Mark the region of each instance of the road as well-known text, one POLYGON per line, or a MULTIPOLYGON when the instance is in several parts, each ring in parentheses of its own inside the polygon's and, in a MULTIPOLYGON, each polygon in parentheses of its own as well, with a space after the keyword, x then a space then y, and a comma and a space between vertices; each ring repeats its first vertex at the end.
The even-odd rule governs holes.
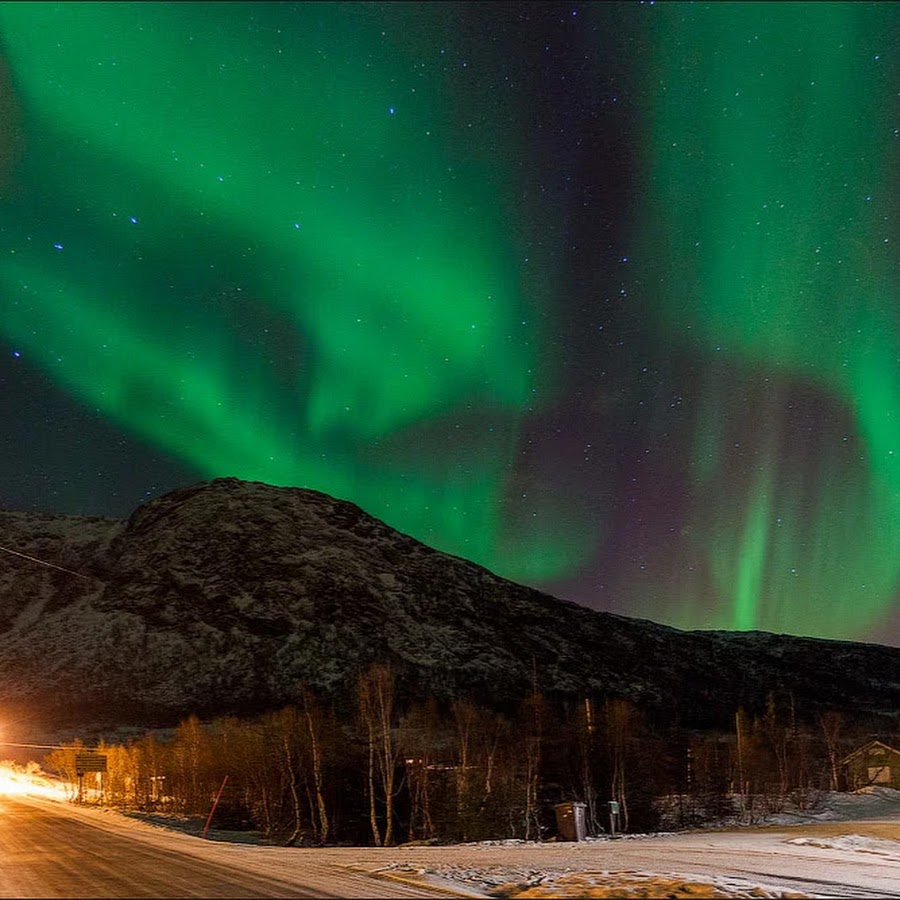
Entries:
POLYGON ((301 867, 293 866, 281 873, 278 848, 239 847, 205 842, 182 835, 159 833, 159 829, 128 828, 128 821, 114 814, 81 812, 65 805, 26 799, 0 798, 0 897, 168 898, 185 897, 231 898, 291 897, 304 898, 331 897, 383 898, 447 896, 444 891, 407 885, 368 874, 338 863, 309 861, 301 867), (251 867, 242 865, 241 849, 264 858, 251 867), (272 867, 264 865, 267 853, 274 856, 272 867), (268 867, 280 874, 268 874, 268 867))
POLYGON ((608 877, 630 878, 635 872, 713 879, 732 878, 759 885, 775 886, 811 896, 842 897, 893 897, 900 894, 900 822, 849 822, 778 829, 694 833, 586 843, 471 845, 448 847, 355 848, 283 848, 220 843, 162 829, 108 812, 31 799, 1 798, 0 811, 0 897, 375 897, 487 896, 489 880, 522 883, 537 872, 560 876, 567 872, 608 873, 608 877), (804 837, 827 843, 835 836, 856 834, 878 841, 862 851, 788 842, 804 837), (443 892, 426 872, 444 876, 456 889, 443 892))

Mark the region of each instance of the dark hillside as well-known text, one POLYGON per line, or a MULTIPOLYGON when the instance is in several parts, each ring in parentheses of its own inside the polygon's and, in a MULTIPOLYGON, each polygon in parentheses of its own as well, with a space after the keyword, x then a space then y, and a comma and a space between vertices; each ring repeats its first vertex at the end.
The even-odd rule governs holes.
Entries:
POLYGON ((3 553, 0 565, 0 702, 43 723, 105 721, 139 725, 173 722, 193 711, 205 715, 254 712, 288 703, 300 683, 340 698, 370 662, 391 660, 407 698, 472 696, 485 705, 512 705, 529 691, 536 671, 540 689, 550 696, 614 696, 628 699, 658 718, 701 727, 726 724, 739 706, 761 711, 769 694, 791 699, 800 717, 830 708, 854 715, 894 716, 900 708, 900 649, 754 633, 684 632, 649 622, 592 611, 505 580, 472 563, 433 550, 347 503, 314 491, 221 479, 167 494, 139 508, 127 522, 0 513, 5 545, 100 579, 80 579, 3 553))

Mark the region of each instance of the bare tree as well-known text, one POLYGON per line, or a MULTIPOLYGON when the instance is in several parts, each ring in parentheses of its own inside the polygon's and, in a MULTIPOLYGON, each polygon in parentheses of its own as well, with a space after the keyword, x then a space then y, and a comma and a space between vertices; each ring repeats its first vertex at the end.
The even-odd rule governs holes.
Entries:
POLYGON ((595 767, 597 720, 593 700, 586 696, 576 709, 575 728, 579 788, 586 806, 586 816, 590 832, 595 833, 600 829, 598 801, 595 783, 595 767))
POLYGON ((539 804, 539 790, 544 732, 544 724, 546 712, 544 698, 535 688, 530 695, 523 703, 521 709, 521 717, 524 734, 524 780, 525 794, 524 815, 526 840, 540 839, 539 804))
POLYGON ((204 814, 208 808, 208 797, 211 789, 207 781, 208 746, 205 733, 196 715, 192 715, 180 723, 175 732, 173 743, 173 752, 175 767, 172 790, 180 805, 182 811, 190 815, 204 814))
POLYGON ((445 743, 444 723, 434 700, 430 699, 427 703, 413 705, 402 721, 398 733, 398 741, 404 761, 410 800, 410 814, 408 836, 410 841, 434 838, 436 831, 432 810, 432 769, 441 758, 445 743))
POLYGON ((456 789, 456 810, 457 826, 462 841, 469 840, 469 829, 471 817, 470 777, 472 766, 471 758, 477 712, 475 706, 468 701, 455 701, 451 707, 456 737, 455 781, 456 789))
POLYGON ((819 714, 818 719, 826 747, 828 766, 829 790, 835 791, 839 790, 840 781, 839 774, 840 748, 840 740, 845 724, 844 717, 841 713, 833 711, 827 711, 819 714))
POLYGON ((395 677, 391 666, 382 664, 373 664, 358 680, 358 699, 360 716, 366 732, 368 752, 368 781, 370 805, 369 811, 371 829, 376 846, 389 846, 393 839, 395 780, 398 755, 393 736, 395 701, 394 697, 395 677), (376 803, 376 774, 380 798, 384 806, 384 833, 382 837, 378 822, 376 803))
POLYGON ((302 824, 301 807, 298 786, 298 775, 300 767, 299 733, 300 729, 299 715, 295 707, 286 707, 274 715, 273 722, 277 732, 281 764, 290 799, 291 826, 284 842, 285 846, 292 846, 302 837, 302 824))
POLYGON ((80 738, 53 751, 45 757, 44 763, 48 770, 58 775, 64 780, 67 799, 74 799, 77 793, 77 783, 78 779, 76 767, 76 754, 83 751, 84 746, 80 738))
MULTIPOLYGON (((526 765, 523 773, 518 741, 511 747, 512 726, 505 717, 469 701, 456 701, 451 705, 453 754, 452 803, 454 826, 450 831, 456 840, 474 840, 496 836, 499 829, 509 828, 509 836, 521 835, 528 827, 527 822, 511 814, 514 808, 521 813, 536 792, 528 793, 529 778, 535 772, 526 765)), ((523 705, 522 714, 527 718, 523 705)))
POLYGON ((329 819, 323 787, 324 782, 323 771, 323 728, 322 713, 314 697, 309 690, 305 689, 301 692, 302 712, 307 733, 316 811, 318 818, 318 839, 321 844, 327 842, 329 834, 329 819))
POLYGON ((760 724, 760 731, 768 753, 766 754, 775 764, 773 769, 767 765, 768 774, 761 786, 766 797, 767 805, 772 812, 782 812, 789 789, 789 730, 781 722, 776 710, 774 698, 770 693, 767 702, 766 712, 760 724), (772 780, 772 775, 777 775, 777 782, 772 780))
POLYGON ((619 804, 621 816, 620 827, 623 832, 628 832, 629 820, 626 773, 633 715, 633 709, 630 703, 623 699, 608 699, 604 706, 604 715, 605 735, 610 768, 610 798, 619 804))

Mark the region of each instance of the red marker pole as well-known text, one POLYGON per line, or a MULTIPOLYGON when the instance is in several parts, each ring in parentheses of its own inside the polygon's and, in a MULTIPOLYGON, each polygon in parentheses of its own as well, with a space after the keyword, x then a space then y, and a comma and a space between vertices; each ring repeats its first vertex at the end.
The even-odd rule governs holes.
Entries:
POLYGON ((229 776, 225 774, 225 776, 211 808, 202 833, 201 838, 205 839, 213 816, 220 799, 229 776))

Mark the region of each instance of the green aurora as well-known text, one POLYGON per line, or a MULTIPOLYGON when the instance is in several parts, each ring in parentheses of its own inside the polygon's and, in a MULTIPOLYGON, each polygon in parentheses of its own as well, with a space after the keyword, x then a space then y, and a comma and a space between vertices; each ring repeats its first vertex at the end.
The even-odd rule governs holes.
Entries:
MULTIPOLYGON (((751 459, 739 473, 721 424, 728 418, 729 391, 721 367, 708 366, 693 458, 697 554, 706 553, 719 605, 707 626, 843 636, 865 634, 892 610, 900 567, 900 384, 897 230, 897 10, 889 5, 842 3, 725 4, 677 4, 653 36, 652 64, 645 73, 643 162, 645 205, 639 220, 646 251, 666 247, 646 281, 670 340, 708 358, 725 353, 731 364, 753 370, 769 384, 747 439, 754 445, 751 459), (797 448, 786 447, 779 432, 792 398, 777 386, 793 381, 814 383, 846 411, 850 432, 819 448, 814 464, 797 465, 797 448)), ((689 603, 675 619, 688 626, 702 623, 689 603)))
POLYGON ((520 533, 505 551, 496 511, 516 447, 517 421, 535 395, 533 299, 517 287, 502 174, 490 159, 473 160, 461 146, 446 87, 424 80, 402 101, 385 89, 406 62, 359 7, 292 7, 311 46, 298 73, 296 53, 275 51, 285 10, 265 10, 274 20, 248 35, 246 5, 124 4, 5 5, 0 14, 16 84, 43 140, 29 148, 26 175, 40 181, 42 203, 55 212, 32 208, 34 239, 18 247, 4 268, 5 289, 20 296, 2 320, 4 332, 87 404, 192 464, 209 477, 228 474, 275 484, 311 486, 349 499, 427 541, 521 577, 552 578, 590 550, 591 541, 568 528, 525 547, 520 533), (455 424, 474 414, 495 423, 488 439, 460 440, 448 464, 445 429, 422 426, 433 419, 455 424), (47 227, 63 204, 72 216, 54 266, 46 263, 47 227), (86 226, 95 243, 79 244, 78 232, 86 226))
MULTIPOLYGON (((565 361, 550 337, 566 314, 559 284, 567 264, 564 240, 538 240, 543 221, 527 199, 525 111, 500 92, 464 82, 437 63, 465 15, 456 4, 192 4, 2 4, 0 32, 21 121, 17 139, 4 135, 0 334, 81 404, 210 478, 224 475, 313 488, 346 498, 421 540, 529 584, 550 585, 617 564, 612 538, 615 464, 602 462, 589 506, 564 471, 536 476, 521 469, 529 422, 565 405, 565 361)), ((837 637, 867 636, 894 611, 900 569, 900 393, 896 229, 898 12, 891 4, 657 4, 633 26, 644 50, 628 63, 636 133, 630 229, 647 332, 656 336, 656 352, 696 360, 701 373, 684 442, 675 458, 689 483, 676 506, 681 528, 642 578, 619 578, 618 609, 686 627, 753 628, 837 637), (834 413, 802 448, 794 444, 789 412, 799 395, 815 397, 834 413), (735 424, 735 397, 748 409, 735 424)), ((595 35, 637 5, 585 7, 595 35)), ((496 80, 506 63, 485 50, 476 62, 496 80)), ((618 420, 599 417, 592 427, 609 438, 618 420)))

